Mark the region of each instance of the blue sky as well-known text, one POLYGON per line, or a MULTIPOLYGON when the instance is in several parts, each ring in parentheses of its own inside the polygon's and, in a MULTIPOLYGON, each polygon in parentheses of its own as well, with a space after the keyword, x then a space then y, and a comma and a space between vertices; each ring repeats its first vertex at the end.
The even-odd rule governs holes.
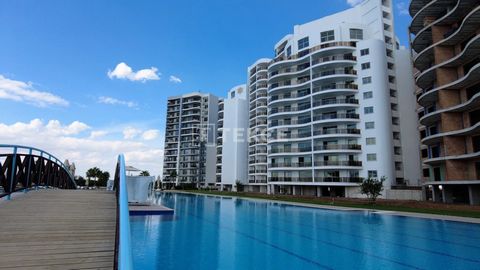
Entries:
MULTIPOLYGON (((156 173, 161 172, 165 105, 168 96, 199 90, 222 96, 232 87, 246 82, 246 68, 259 58, 272 56, 274 43, 292 31, 295 24, 301 24, 345 9, 358 0, 309 0, 294 2, 298 7, 292 8, 292 1, 280 0, 257 1, 253 0, 169 1, 96 1, 92 0, 50 1, 20 0, 12 1, 0 0, 0 128, 7 131, 7 135, 0 135, 0 143, 14 143, 35 145, 77 162, 80 172, 95 164, 108 169, 112 168, 117 151, 126 152, 128 162, 156 173), (7 91, 1 87, 15 87, 17 92, 7 91), (116 66, 123 61, 127 66, 116 70, 116 66), (96 147, 85 147, 89 143, 96 147)), ((407 25, 410 18, 405 12, 408 0, 395 0, 396 30, 402 44, 407 44, 407 25)))

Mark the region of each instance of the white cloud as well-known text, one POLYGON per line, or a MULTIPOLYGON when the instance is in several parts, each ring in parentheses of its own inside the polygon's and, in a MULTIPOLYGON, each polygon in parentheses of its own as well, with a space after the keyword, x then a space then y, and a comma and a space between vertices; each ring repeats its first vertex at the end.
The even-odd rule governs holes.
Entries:
POLYGON ((117 65, 113 71, 109 70, 107 74, 110 79, 118 78, 116 79, 127 79, 131 81, 140 81, 145 82, 148 80, 159 80, 161 75, 156 67, 152 67, 148 69, 139 70, 135 72, 132 68, 125 63, 122 62, 117 65))
POLYGON ((139 105, 135 102, 131 101, 127 101, 121 100, 111 97, 102 96, 98 98, 98 103, 108 104, 113 105, 121 105, 126 106, 131 108, 136 107, 139 105))
POLYGON ((409 13, 407 3, 403 2, 398 2, 396 5, 397 9, 399 13, 399 14, 404 15, 409 15, 409 13))
POLYGON ((169 80, 170 82, 177 83, 181 83, 182 81, 181 79, 173 75, 170 75, 169 80))
POLYGON ((142 137, 144 140, 148 140, 147 141, 156 139, 159 136, 160 132, 161 131, 154 129, 150 129, 152 130, 148 130, 144 132, 143 131, 142 137))
POLYGON ((128 127, 123 130, 123 135, 124 139, 134 139, 138 135, 142 133, 142 131, 138 129, 132 127, 128 127))
POLYGON ((0 99, 6 99, 25 103, 34 105, 40 107, 46 107, 50 105, 68 106, 69 102, 62 98, 49 92, 42 91, 36 90, 31 82, 27 82, 12 80, 0 75, 0 99))
POLYGON ((94 139, 102 137, 108 134, 108 132, 106 131, 100 130, 96 130, 98 131, 93 131, 91 132, 89 137, 90 139, 94 139))
POLYGON ((113 178, 117 154, 124 153, 127 164, 134 166, 143 170, 149 170, 152 175, 160 175, 162 169, 163 151, 160 146, 152 143, 148 144, 144 141, 137 141, 117 139, 100 139, 96 136, 91 137, 94 133, 98 135, 103 133, 94 131, 84 134, 82 133, 88 125, 78 121, 73 122, 69 124, 63 124, 57 120, 51 120, 46 123, 39 119, 34 119, 29 122, 19 122, 11 124, 0 123, 0 141, 11 144, 26 145, 39 148, 52 154, 61 160, 67 159, 71 162, 75 162, 77 169, 77 175, 84 175, 87 169, 96 166, 104 170, 108 170, 113 178))
POLYGON ((359 4, 365 0, 347 0, 347 4, 349 4, 351 6, 355 6, 359 4))

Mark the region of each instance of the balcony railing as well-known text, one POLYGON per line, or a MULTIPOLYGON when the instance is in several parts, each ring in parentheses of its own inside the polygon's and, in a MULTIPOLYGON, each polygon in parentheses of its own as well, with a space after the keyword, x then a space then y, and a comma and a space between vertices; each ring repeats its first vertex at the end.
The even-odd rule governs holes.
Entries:
POLYGON ((271 168, 289 167, 310 167, 312 166, 312 162, 300 162, 298 163, 271 163, 267 165, 271 168))
POLYGON ((361 150, 361 145, 353 144, 335 144, 331 145, 320 145, 314 146, 314 151, 333 150, 361 150))
POLYGON ((359 114, 355 114, 347 113, 345 114, 341 113, 339 114, 325 114, 314 116, 313 121, 327 120, 336 119, 359 119, 359 114))
POLYGON ((294 153, 309 152, 311 151, 311 147, 298 148, 294 147, 296 148, 273 148, 268 151, 269 154, 284 153, 294 153))
POLYGON ((362 162, 360 161, 315 161, 315 166, 349 166, 358 167, 362 166, 362 162))
POLYGON ((340 134, 360 134, 360 129, 326 129, 322 130, 317 130, 313 132, 314 137, 315 136, 317 135, 321 135, 340 134))

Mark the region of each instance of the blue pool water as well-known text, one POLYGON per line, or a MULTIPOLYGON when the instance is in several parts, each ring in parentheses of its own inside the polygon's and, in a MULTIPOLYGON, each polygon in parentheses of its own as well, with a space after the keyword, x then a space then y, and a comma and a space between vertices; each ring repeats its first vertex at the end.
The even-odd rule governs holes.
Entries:
POLYGON ((335 211, 285 205, 280 203, 208 196, 166 193, 155 198, 165 206, 175 209, 175 216, 163 216, 131 217, 131 223, 134 267, 139 270, 154 269, 330 269, 480 269, 480 225, 436 220, 421 219, 370 213, 366 211, 335 211))

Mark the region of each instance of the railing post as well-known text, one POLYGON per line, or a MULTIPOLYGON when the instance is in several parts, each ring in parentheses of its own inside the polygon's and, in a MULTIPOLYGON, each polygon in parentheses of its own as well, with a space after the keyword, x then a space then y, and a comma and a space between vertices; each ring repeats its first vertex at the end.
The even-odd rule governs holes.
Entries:
POLYGON ((13 180, 15 176, 16 164, 17 148, 18 147, 14 146, 13 156, 11 168, 11 169, 10 188, 9 193, 7 197, 7 200, 10 200, 11 198, 11 194, 12 194, 14 190, 13 185, 14 180, 13 180))
POLYGON ((32 154, 32 150, 30 147, 29 152, 29 157, 28 155, 29 160, 27 172, 26 186, 24 190, 25 193, 28 192, 29 182, 30 182, 31 166, 32 154))

